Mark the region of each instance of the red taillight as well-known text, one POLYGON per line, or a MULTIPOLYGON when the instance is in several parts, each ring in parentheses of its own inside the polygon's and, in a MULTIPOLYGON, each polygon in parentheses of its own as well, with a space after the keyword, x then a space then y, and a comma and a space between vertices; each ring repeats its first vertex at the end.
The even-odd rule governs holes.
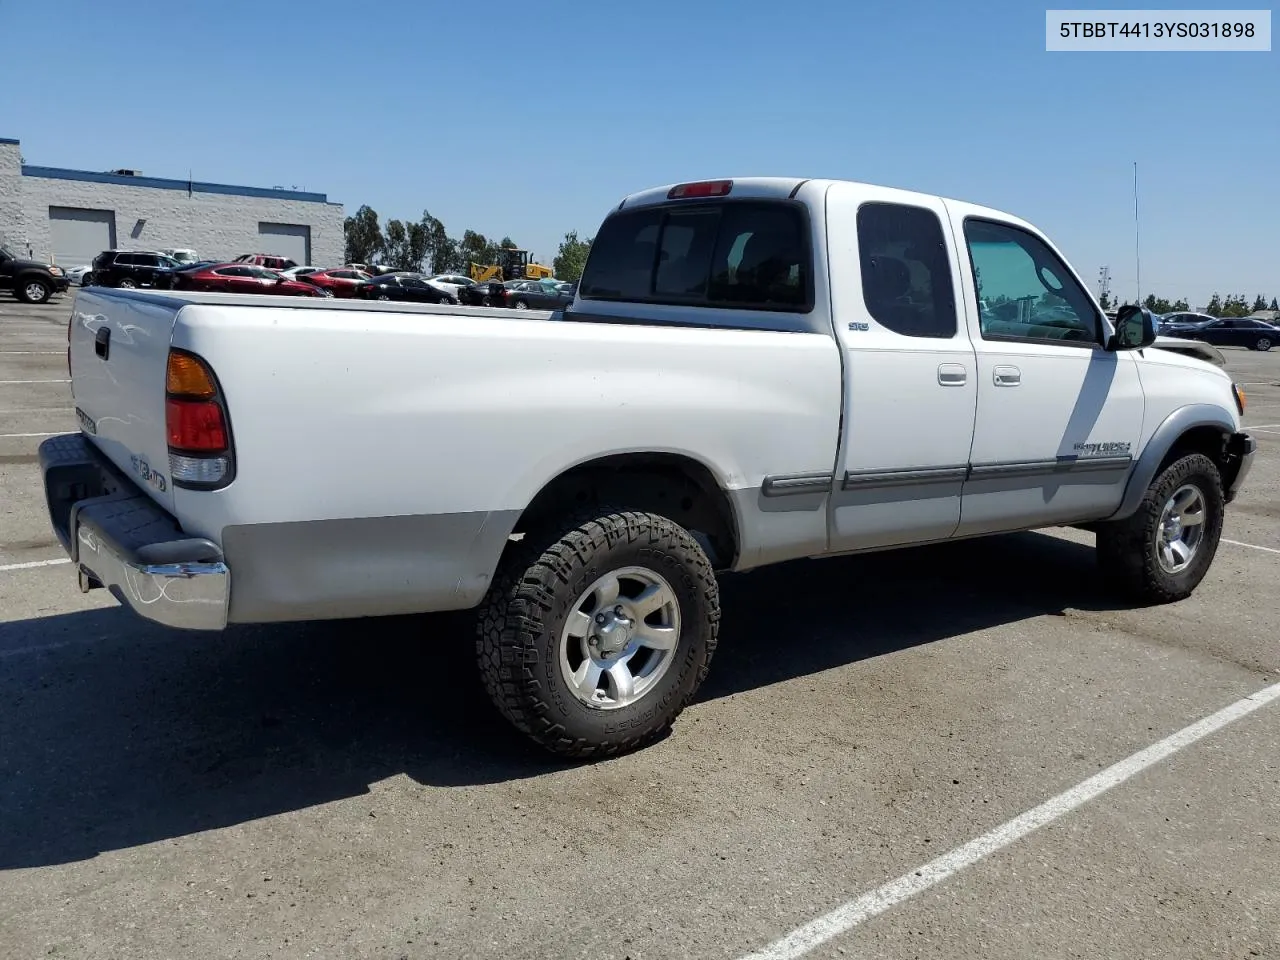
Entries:
POLYGON ((668 194, 668 199, 723 196, 728 195, 732 188, 733 180, 720 180, 680 184, 672 188, 668 194))
POLYGON ((166 428, 170 473, 175 485, 196 489, 213 489, 226 485, 234 477, 234 460, 230 430, 223 396, 211 369, 202 358, 182 350, 170 349, 166 373, 166 428))
POLYGON ((210 453, 224 453, 228 447, 226 426, 221 405, 215 400, 186 400, 170 398, 166 400, 166 422, 169 445, 171 449, 189 452, 210 453))

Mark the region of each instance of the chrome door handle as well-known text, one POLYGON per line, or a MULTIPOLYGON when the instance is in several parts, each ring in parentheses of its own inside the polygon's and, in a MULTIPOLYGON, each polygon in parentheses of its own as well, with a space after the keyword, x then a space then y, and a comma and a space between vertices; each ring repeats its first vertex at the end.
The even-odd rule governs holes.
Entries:
POLYGON ((964 385, 967 381, 967 370, 962 364, 950 363, 943 363, 938 366, 938 382, 944 386, 957 386, 964 385))
POLYGON ((1020 371, 1017 367, 1004 365, 997 365, 994 369, 994 382, 996 386, 1015 386, 1020 384, 1021 380, 1021 376, 1020 371))

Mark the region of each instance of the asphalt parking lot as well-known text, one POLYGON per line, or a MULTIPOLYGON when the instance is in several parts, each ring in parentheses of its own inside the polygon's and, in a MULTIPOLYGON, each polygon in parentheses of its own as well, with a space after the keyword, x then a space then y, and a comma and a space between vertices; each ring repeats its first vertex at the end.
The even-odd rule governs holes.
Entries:
POLYGON ((123 612, 103 590, 82 596, 47 523, 35 454, 43 435, 76 429, 66 381, 65 324, 73 293, 38 308, 0 297, 0 950, 2 958, 339 957, 776 958, 1235 958, 1280 956, 1280 702, 1243 701, 1280 681, 1280 355, 1226 350, 1260 451, 1208 578, 1189 601, 1151 609, 1118 608, 1098 584, 1089 534, 1043 532, 857 558, 802 562, 725 580, 723 637, 708 682, 668 739, 641 753, 584 767, 554 762, 524 745, 492 711, 474 675, 466 617, 403 618, 383 623, 235 629, 213 636, 169 632, 123 612))

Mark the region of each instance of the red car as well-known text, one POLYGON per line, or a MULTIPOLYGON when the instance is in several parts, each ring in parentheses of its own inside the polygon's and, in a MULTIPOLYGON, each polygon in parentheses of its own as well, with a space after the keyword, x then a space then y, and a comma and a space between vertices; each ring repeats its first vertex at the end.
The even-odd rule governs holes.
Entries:
POLYGON ((172 289, 197 291, 302 296, 326 296, 325 291, 315 286, 286 278, 274 271, 254 265, 232 262, 179 271, 174 274, 172 289))
POLYGON ((350 268, 332 268, 313 272, 303 275, 300 279, 330 292, 333 296, 343 298, 354 298, 359 287, 372 279, 370 274, 350 268))

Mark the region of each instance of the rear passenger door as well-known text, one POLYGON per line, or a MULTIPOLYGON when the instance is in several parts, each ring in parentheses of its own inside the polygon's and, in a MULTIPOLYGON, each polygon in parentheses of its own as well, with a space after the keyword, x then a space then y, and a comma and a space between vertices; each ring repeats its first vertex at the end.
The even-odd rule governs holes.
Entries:
POLYGON ((946 539, 956 531, 973 435, 976 398, 976 358, 971 340, 957 309, 959 284, 958 259, 941 201, 838 182, 828 189, 827 208, 833 317, 845 364, 844 428, 839 451, 831 523, 831 545, 834 552, 946 539))

